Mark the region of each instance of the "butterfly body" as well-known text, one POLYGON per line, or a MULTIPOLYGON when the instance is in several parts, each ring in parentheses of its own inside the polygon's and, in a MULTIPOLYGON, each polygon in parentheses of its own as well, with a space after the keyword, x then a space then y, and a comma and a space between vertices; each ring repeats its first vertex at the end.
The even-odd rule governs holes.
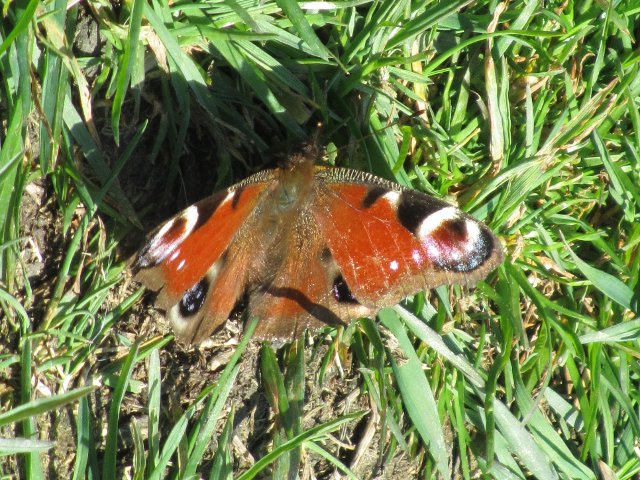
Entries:
POLYGON ((375 313, 381 307, 394 304, 408 295, 446 283, 473 284, 500 263, 502 256, 501 244, 486 226, 444 202, 366 173, 348 169, 317 166, 312 152, 308 150, 292 157, 286 167, 261 172, 190 207, 161 226, 139 253, 134 265, 138 279, 154 290, 160 290, 156 304, 167 311, 177 336, 189 342, 199 342, 221 326, 238 303, 244 303, 250 315, 260 318, 254 337, 283 341, 299 335, 306 329, 328 324, 343 324, 352 319, 375 313))

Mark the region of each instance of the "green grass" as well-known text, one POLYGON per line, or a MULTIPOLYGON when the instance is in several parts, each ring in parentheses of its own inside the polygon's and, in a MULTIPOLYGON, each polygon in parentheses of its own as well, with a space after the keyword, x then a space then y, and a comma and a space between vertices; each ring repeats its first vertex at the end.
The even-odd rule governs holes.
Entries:
POLYGON ((297 478, 328 478, 334 470, 347 478, 369 478, 384 471, 386 478, 601 478, 633 479, 639 475, 640 401, 640 57, 637 44, 640 10, 634 2, 414 2, 398 1, 325 3, 317 11, 295 1, 162 2, 137 0, 119 3, 22 0, 2 3, 0 50, 0 478, 297 478), (490 225, 505 243, 506 262, 474 289, 442 287, 337 331, 331 329, 279 349, 235 338, 229 346, 191 351, 177 344, 143 301, 144 291, 130 281, 125 262, 153 226, 181 208, 272 163, 272 152, 315 136, 317 120, 337 164, 362 169, 452 201, 490 225), (227 352, 220 372, 210 366, 220 352, 227 352))

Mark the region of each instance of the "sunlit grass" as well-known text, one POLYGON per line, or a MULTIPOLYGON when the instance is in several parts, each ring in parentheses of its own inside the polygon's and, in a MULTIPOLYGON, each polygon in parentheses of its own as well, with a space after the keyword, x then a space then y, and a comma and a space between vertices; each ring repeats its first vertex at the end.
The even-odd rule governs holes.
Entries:
POLYGON ((351 478, 477 477, 480 472, 494 478, 635 478, 640 472, 638 415, 640 304, 640 79, 636 39, 638 12, 631 2, 425 2, 298 3, 293 1, 176 3, 134 1, 120 4, 29 1, 4 4, 0 38, 0 307, 0 476, 75 478, 218 478, 327 478, 334 471, 351 478), (440 288, 341 330, 329 330, 279 349, 264 344, 258 351, 231 333, 226 346, 194 352, 178 345, 142 304, 143 290, 131 283, 125 262, 153 226, 184 206, 273 163, 273 152, 314 137, 318 120, 337 164, 365 170, 454 202, 491 226, 504 242, 506 262, 474 289, 440 288))

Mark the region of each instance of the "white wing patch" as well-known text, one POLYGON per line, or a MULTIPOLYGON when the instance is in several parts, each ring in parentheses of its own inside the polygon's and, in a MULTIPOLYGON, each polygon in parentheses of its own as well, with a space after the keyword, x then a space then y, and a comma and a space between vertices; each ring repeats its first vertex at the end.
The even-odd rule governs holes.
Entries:
POLYGON ((427 216, 422 222, 417 231, 417 236, 419 240, 423 241, 435 231, 436 231, 446 222, 457 220, 460 216, 459 210, 454 207, 445 207, 434 212, 427 216))
POLYGON ((177 248, 192 231, 197 223, 199 216, 198 210, 196 206, 191 206, 180 214, 165 224, 149 243, 149 246, 146 254, 155 264, 159 263, 172 253, 174 259, 178 254, 177 248), (180 230, 173 233, 169 242, 166 237, 167 233, 173 230, 177 222, 181 222, 180 230))

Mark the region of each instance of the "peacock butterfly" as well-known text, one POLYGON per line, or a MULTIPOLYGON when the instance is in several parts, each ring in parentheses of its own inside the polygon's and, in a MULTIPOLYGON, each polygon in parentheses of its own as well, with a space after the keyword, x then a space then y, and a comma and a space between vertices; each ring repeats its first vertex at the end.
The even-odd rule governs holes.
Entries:
POLYGON ((353 319, 374 314, 382 307, 395 304, 408 295, 444 284, 472 284, 483 278, 502 261, 502 247, 495 235, 483 224, 445 202, 361 171, 316 165, 316 148, 306 147, 302 152, 291 157, 285 167, 260 172, 189 207, 159 227, 138 254, 133 266, 137 279, 153 290, 160 290, 155 304, 166 311, 177 337, 187 342, 201 342, 223 325, 236 305, 243 300, 249 314, 260 319, 253 338, 283 341, 298 336, 306 329, 329 324, 344 324, 353 319))

